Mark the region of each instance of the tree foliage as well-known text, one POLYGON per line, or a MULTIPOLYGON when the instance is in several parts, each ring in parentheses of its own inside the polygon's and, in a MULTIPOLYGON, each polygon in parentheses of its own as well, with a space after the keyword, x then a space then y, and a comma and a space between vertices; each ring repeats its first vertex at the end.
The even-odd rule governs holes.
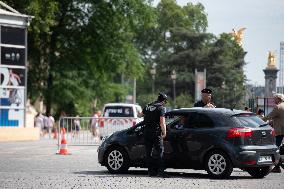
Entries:
MULTIPOLYGON (((227 107, 240 104, 243 91, 243 84, 245 77, 243 71, 245 51, 235 43, 229 34, 223 34, 217 37, 212 34, 206 32, 208 24, 207 17, 204 6, 199 3, 195 4, 189 3, 185 6, 179 6, 175 0, 161 0, 157 7, 151 6, 151 0, 98 0, 94 1, 84 0, 25 0, 21 1, 11 0, 4 1, 20 12, 35 16, 29 28, 28 39, 28 60, 29 64, 28 71, 28 96, 32 99, 42 96, 47 107, 47 112, 52 109, 57 112, 64 110, 71 114, 88 115, 94 106, 101 107, 105 102, 124 101, 126 95, 132 93, 131 79, 137 78, 137 102, 143 105, 155 99, 157 95, 151 93, 152 79, 149 70, 153 63, 157 64, 157 72, 154 85, 157 92, 162 91, 173 97, 173 84, 169 74, 175 69, 177 73, 176 88, 177 96, 176 107, 190 107, 194 98, 194 69, 202 70, 207 68, 207 86, 214 90, 215 103, 219 106, 225 105, 227 107)), ((169 104, 173 106, 173 98, 169 104)))

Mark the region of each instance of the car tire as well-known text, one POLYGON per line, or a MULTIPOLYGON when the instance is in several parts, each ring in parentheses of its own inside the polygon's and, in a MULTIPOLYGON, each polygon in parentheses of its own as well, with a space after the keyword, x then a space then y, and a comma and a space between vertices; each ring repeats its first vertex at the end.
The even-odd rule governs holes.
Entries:
POLYGON ((110 173, 126 173, 129 168, 129 159, 128 155, 125 150, 121 147, 115 146, 116 147, 111 147, 107 152, 105 158, 106 166, 110 173))
POLYGON ((254 167, 246 168, 246 171, 254 178, 263 178, 270 173, 272 167, 270 166, 266 166, 268 167, 254 167))
POLYGON ((205 161, 205 168, 210 177, 216 179, 221 179, 228 178, 231 174, 233 170, 233 166, 231 161, 228 155, 222 151, 218 150, 214 150, 207 155, 205 161))

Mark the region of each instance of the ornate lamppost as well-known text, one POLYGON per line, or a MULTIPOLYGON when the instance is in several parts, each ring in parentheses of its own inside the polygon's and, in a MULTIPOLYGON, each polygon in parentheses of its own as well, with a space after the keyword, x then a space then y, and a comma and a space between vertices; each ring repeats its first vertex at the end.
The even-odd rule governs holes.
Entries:
POLYGON ((176 85, 175 87, 177 75, 175 70, 173 70, 171 74, 171 78, 173 82, 173 93, 174 105, 174 109, 176 106, 176 85))

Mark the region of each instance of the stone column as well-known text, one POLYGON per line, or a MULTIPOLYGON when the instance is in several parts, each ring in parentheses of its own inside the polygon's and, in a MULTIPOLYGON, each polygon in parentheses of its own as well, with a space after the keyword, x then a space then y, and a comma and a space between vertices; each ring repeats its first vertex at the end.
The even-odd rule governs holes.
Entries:
POLYGON ((265 97, 271 97, 273 96, 273 92, 276 92, 276 86, 277 72, 280 70, 276 69, 265 69, 263 70, 265 74, 265 97))
POLYGON ((266 69, 263 70, 265 75, 265 97, 271 97, 273 96, 273 92, 277 92, 276 83, 277 76, 277 72, 279 71, 276 66, 276 61, 275 54, 271 51, 270 50, 268 57, 268 61, 266 69))

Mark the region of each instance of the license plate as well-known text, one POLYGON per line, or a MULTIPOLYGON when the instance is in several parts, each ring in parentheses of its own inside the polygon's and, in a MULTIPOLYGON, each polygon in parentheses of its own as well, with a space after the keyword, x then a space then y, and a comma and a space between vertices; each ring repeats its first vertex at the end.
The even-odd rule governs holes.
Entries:
POLYGON ((272 157, 270 156, 260 156, 258 160, 258 162, 272 162, 272 157))

